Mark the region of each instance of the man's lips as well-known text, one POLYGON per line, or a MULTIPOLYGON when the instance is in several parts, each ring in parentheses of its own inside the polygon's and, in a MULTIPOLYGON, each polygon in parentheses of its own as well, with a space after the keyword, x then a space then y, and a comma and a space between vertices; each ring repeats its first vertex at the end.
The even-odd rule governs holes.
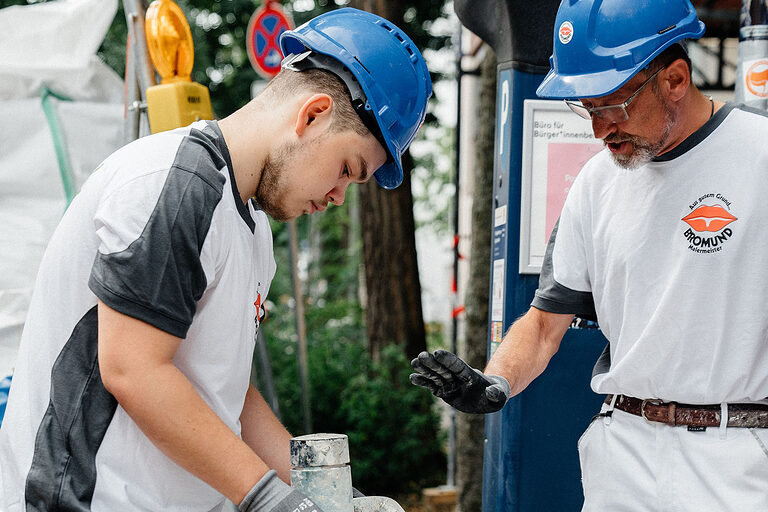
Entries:
POLYGON ((613 142, 605 141, 605 144, 612 153, 621 153, 624 151, 626 151, 630 144, 628 141, 623 141, 613 142))
POLYGON ((315 201, 310 201, 310 209, 308 213, 312 214, 319 211, 320 212, 324 211, 327 207, 327 204, 321 206, 314 202, 315 201))

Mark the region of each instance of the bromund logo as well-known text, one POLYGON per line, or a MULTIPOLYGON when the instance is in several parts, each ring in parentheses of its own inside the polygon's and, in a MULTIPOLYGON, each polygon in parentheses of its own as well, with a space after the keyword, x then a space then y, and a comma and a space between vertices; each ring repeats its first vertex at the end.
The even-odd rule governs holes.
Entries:
POLYGON ((561 25, 558 32, 560 42, 563 44, 567 44, 571 41, 573 34, 573 25, 568 21, 564 21, 561 25))
POLYGON ((724 243, 733 235, 732 228, 726 227, 739 219, 729 212, 731 202, 720 194, 709 193, 702 196, 695 201, 689 207, 692 211, 682 219, 689 227, 683 234, 689 245, 690 250, 697 253, 712 253, 721 251, 724 243))

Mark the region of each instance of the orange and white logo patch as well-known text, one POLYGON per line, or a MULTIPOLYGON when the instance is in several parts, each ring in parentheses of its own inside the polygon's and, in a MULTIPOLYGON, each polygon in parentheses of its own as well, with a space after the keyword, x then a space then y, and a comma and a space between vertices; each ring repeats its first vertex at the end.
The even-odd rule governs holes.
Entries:
POLYGON ((751 94, 759 98, 764 98, 768 97, 768 60, 764 59, 756 61, 749 66, 745 75, 745 85, 751 94))
POLYGON ((731 202, 721 194, 708 193, 700 197, 689 206, 692 211, 681 219, 690 227, 684 231, 684 236, 689 244, 689 250, 698 253, 712 253, 721 251, 725 242, 733 235, 733 230, 727 226, 739 219, 730 212, 731 202))
POLYGON ((571 40, 573 36, 573 25, 568 21, 564 21, 560 26, 558 31, 558 35, 559 39, 562 44, 568 44, 571 40))
POLYGON ((714 205, 712 206, 700 206, 688 215, 681 219, 691 226, 695 231, 702 232, 718 232, 732 222, 738 219, 725 210, 721 205, 714 205))
POLYGON ((266 310, 265 305, 262 301, 261 293, 257 290, 257 297, 253 304, 256 309, 254 317, 256 325, 257 330, 266 317, 266 310))

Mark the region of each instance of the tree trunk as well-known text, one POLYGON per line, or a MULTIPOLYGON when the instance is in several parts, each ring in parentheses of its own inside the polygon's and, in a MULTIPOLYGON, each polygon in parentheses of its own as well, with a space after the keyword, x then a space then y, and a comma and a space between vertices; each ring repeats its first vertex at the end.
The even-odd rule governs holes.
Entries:
POLYGON ((360 210, 367 303, 365 312, 369 351, 376 360, 382 348, 393 343, 404 346, 406 355, 411 359, 427 348, 421 301, 421 292, 416 255, 415 234, 410 178, 410 171, 413 165, 410 153, 403 155, 405 173, 404 180, 401 186, 394 190, 384 190, 372 180, 360 187, 360 210))
MULTIPOLYGON (((426 348, 426 338, 421 301, 421 290, 417 262, 413 208, 410 178, 413 163, 410 153, 403 154, 404 180, 401 186, 393 190, 385 190, 378 186, 373 179, 360 187, 360 211, 366 293, 366 321, 369 353, 377 360, 382 348, 393 343, 404 346, 406 355, 411 359, 426 348)), ((401 25, 405 6, 401 0, 352 0, 351 6, 375 13, 401 25)))
MULTIPOLYGON (((488 341, 489 297, 491 253, 491 209, 492 203, 496 81, 496 58, 490 47, 486 47, 487 52, 481 68, 481 89, 477 117, 481 120, 478 126, 475 150, 476 158, 474 189, 472 208, 472 233, 469 283, 466 298, 466 344, 458 354, 472 367, 481 369, 485 367, 488 341)), ((476 512, 481 510, 483 462, 484 416, 458 413, 457 426, 457 482, 459 501, 458 512, 476 512)))

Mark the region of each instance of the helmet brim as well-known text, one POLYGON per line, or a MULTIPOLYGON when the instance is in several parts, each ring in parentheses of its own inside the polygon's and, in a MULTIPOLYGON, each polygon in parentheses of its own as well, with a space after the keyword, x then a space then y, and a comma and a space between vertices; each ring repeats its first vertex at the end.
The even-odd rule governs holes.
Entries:
POLYGON ((391 190, 396 188, 403 182, 403 172, 401 162, 389 161, 375 171, 374 176, 378 185, 385 189, 391 190))
POLYGON ((565 99, 588 98, 604 96, 616 91, 629 80, 638 70, 633 68, 622 72, 614 70, 607 70, 602 72, 579 75, 561 75, 552 70, 548 73, 536 91, 537 97, 553 99, 565 99))

